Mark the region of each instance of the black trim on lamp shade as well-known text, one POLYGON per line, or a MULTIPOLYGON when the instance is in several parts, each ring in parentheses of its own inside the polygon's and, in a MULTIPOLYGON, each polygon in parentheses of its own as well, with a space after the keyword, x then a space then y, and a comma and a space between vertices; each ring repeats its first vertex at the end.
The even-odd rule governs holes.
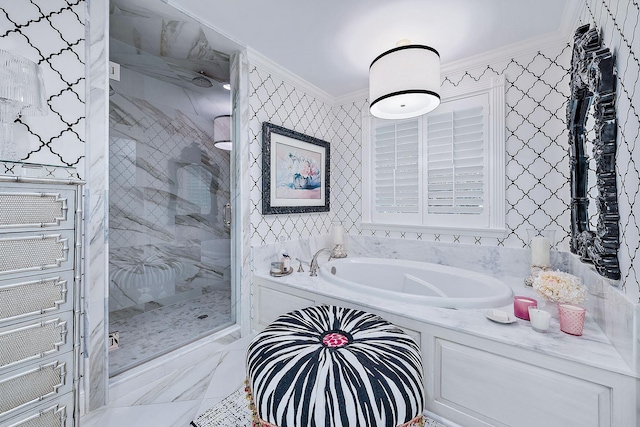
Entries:
POLYGON ((410 45, 399 46, 384 52, 377 57, 371 62, 370 67, 374 65, 374 63, 383 57, 387 55, 401 50, 412 49, 423 49, 428 50, 434 53, 440 57, 439 52, 435 49, 429 46, 423 45, 412 44, 410 45))
POLYGON ((387 94, 382 96, 371 102, 370 107, 371 108, 378 102, 388 98, 400 95, 407 94, 421 94, 428 95, 441 99, 440 95, 432 91, 426 90, 417 89, 413 90, 409 90, 399 91, 387 94))

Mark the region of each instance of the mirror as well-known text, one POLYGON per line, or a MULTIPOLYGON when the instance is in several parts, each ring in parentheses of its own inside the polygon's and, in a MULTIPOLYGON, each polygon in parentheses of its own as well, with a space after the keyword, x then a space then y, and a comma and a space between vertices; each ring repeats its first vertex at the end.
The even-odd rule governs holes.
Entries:
POLYGON ((571 252, 580 255, 582 261, 592 263, 600 275, 612 279, 621 279, 617 254, 619 245, 619 219, 615 164, 617 129, 615 102, 615 93, 614 58, 609 49, 603 46, 598 31, 587 24, 578 28, 575 33, 571 69, 571 97, 567 106, 567 120, 570 142, 571 214, 571 237, 570 248, 571 252), (597 195, 595 200, 590 200, 588 176, 589 166, 589 154, 587 150, 587 133, 593 136, 592 151, 595 173, 597 195), (597 210, 597 220, 596 231, 592 230, 589 221, 589 205, 593 201, 597 210), (586 127, 589 118, 593 124, 591 131, 586 127))

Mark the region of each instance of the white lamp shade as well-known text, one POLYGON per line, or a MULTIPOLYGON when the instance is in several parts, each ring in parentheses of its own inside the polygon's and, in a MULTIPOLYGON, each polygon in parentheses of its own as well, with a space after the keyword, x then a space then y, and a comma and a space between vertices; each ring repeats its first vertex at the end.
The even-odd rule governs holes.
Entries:
POLYGON ((229 115, 222 115, 214 118, 214 146, 221 149, 227 150, 231 150, 232 146, 230 130, 231 118, 229 115))
POLYGON ((369 85, 370 113, 374 116, 385 119, 397 119, 413 117, 425 114, 434 109, 440 104, 440 58, 438 52, 433 48, 422 45, 405 45, 390 50, 377 57, 370 66, 369 85))

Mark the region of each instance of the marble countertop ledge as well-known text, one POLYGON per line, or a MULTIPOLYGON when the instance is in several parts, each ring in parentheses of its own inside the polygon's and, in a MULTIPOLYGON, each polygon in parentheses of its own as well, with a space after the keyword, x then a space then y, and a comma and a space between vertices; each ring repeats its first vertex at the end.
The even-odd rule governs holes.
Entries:
MULTIPOLYGON (((558 320, 552 318, 549 330, 545 333, 538 333, 531 328, 529 322, 519 319, 513 324, 498 324, 485 317, 486 309, 462 309, 458 310, 390 302, 389 300, 342 288, 326 281, 320 277, 310 277, 308 272, 299 273, 294 271, 291 275, 283 277, 272 277, 266 272, 253 272, 255 276, 288 287, 314 292, 329 297, 353 301, 366 307, 382 308, 386 311, 437 326, 552 356, 636 378, 640 378, 626 363, 594 320, 587 314, 582 336, 573 336, 560 331, 558 320)), ((501 279, 513 289, 514 295, 522 295, 540 299, 532 288, 526 287, 521 277, 502 277, 501 279)), ((513 315, 513 305, 496 307, 513 315)))

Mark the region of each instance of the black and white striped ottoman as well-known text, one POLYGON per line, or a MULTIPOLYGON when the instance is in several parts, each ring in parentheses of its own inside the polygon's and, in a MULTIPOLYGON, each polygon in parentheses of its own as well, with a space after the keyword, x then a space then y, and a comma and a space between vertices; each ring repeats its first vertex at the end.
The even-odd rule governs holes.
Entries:
POLYGON ((358 310, 326 305, 309 307, 280 316, 253 339, 247 350, 248 393, 253 401, 255 419, 254 425, 285 427, 354 427, 422 426, 423 395, 422 366, 419 348, 414 340, 397 327, 376 315, 358 310))

